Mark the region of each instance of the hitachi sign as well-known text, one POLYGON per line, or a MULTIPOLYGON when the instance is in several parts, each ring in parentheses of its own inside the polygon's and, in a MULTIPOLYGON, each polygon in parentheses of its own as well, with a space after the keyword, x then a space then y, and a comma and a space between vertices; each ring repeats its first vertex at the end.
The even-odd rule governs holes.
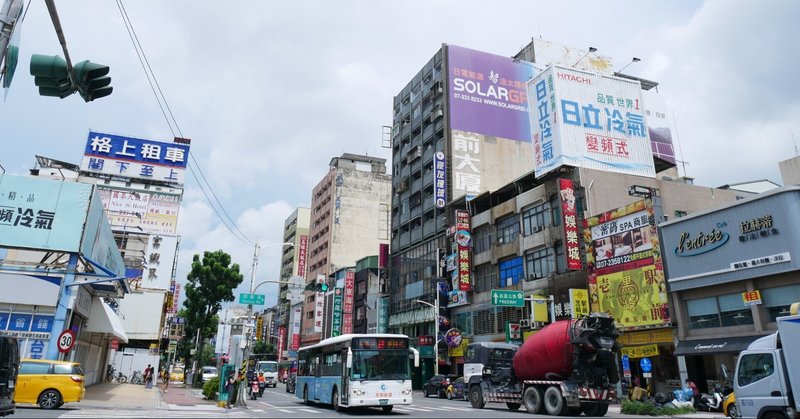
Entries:
POLYGON ((462 78, 453 78, 454 90, 457 92, 466 92, 472 94, 476 94, 480 96, 497 99, 519 104, 522 103, 527 103, 527 93, 523 90, 507 89, 507 88, 490 84, 485 88, 481 83, 470 80, 466 80, 462 78))

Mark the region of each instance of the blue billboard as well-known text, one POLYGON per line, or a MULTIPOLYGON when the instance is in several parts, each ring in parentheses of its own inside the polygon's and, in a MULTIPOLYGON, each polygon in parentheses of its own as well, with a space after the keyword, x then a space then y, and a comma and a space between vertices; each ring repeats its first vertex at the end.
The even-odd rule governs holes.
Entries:
POLYGON ((86 218, 87 211, 92 193, 92 185, 28 177, 0 175, 0 246, 22 248, 40 249, 69 252, 78 251, 86 218))

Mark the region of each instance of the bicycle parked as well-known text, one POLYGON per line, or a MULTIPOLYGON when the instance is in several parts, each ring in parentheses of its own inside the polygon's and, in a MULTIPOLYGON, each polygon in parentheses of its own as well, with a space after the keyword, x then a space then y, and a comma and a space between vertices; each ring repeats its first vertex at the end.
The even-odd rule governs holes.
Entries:
POLYGON ((133 384, 144 384, 144 379, 143 375, 140 371, 136 370, 138 371, 134 371, 132 376, 129 381, 133 384))
POLYGON ((128 378, 120 372, 116 371, 113 366, 109 366, 108 373, 107 371, 106 381, 109 382, 116 381, 120 383, 124 383, 127 382, 128 378))

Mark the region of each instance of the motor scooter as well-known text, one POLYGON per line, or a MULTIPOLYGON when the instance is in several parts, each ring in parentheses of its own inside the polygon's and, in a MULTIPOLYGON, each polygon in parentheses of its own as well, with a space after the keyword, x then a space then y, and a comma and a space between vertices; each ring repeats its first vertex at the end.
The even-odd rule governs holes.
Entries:
POLYGON ((714 386, 714 394, 708 394, 702 393, 697 407, 695 407, 699 410, 705 410, 711 412, 722 412, 722 408, 724 401, 723 395, 723 391, 718 382, 714 386))
POLYGON ((259 386, 259 382, 257 376, 255 376, 250 378, 249 385, 249 395, 251 400, 256 400, 259 394, 260 389, 259 386))

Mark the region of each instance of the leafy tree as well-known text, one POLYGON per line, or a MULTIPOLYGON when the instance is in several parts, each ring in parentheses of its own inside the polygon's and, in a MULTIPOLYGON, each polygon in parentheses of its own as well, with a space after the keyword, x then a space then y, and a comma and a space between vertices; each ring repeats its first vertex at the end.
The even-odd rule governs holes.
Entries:
POLYGON ((223 302, 234 301, 233 290, 243 282, 243 276, 239 270, 239 265, 235 263, 231 264, 231 256, 222 250, 218 250, 213 252, 205 251, 201 261, 200 255, 194 254, 191 270, 187 276, 188 281, 184 288, 186 296, 184 303, 185 327, 185 336, 183 341, 189 344, 188 348, 193 347, 198 328, 200 331, 200 344, 196 356, 202 356, 205 340, 216 332, 218 321, 217 314, 221 308, 223 302))

